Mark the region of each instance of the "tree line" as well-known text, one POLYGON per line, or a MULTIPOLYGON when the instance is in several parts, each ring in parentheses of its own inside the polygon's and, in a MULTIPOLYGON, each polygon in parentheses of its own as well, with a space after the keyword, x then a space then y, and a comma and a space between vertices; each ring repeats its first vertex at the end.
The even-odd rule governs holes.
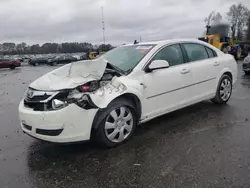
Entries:
MULTIPOLYGON (((232 34, 233 39, 238 40, 250 40, 250 12, 248 8, 244 5, 241 3, 237 4, 233 4, 229 9, 229 10, 226 15, 226 20, 228 20, 230 24, 231 28, 232 34)), ((206 26, 210 26, 221 22, 223 18, 221 14, 218 12, 213 11, 204 19, 206 26)))
POLYGON ((68 42, 59 44, 57 43, 46 43, 40 46, 39 44, 29 45, 23 42, 19 44, 18 44, 6 42, 1 44, 0 45, 0 54, 5 55, 26 54, 38 54, 59 53, 75 53, 79 52, 102 51, 106 52, 113 48, 113 46, 109 44, 94 45, 90 43, 85 42, 81 43, 75 42, 68 42))

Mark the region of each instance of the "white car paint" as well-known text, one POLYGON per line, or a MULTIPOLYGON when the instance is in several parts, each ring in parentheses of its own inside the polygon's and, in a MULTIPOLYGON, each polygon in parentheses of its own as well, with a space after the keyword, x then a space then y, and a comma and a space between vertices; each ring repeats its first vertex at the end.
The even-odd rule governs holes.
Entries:
MULTIPOLYGON (((155 45, 140 61, 130 74, 118 77, 114 77, 110 82, 93 92, 87 93, 95 105, 99 108, 104 108, 115 99, 125 94, 133 94, 139 99, 141 106, 141 115, 140 124, 156 117, 201 101, 213 98, 215 96, 220 77, 226 72, 232 73, 234 85, 237 77, 237 66, 235 60, 231 55, 225 54, 216 48, 208 44, 198 40, 192 39, 177 39, 162 41, 143 43, 139 45, 155 45), (166 46, 173 44, 180 44, 182 43, 196 43, 213 49, 216 53, 218 57, 183 64, 146 73, 144 69, 156 52, 166 46), (182 74, 183 70, 186 73, 182 74)), ((19 106, 19 114, 22 130, 32 136, 40 139, 55 142, 67 142, 87 140, 90 139, 92 125, 98 109, 92 109, 86 110, 74 104, 71 104, 59 110, 49 111, 35 111, 24 106, 24 101, 22 100, 19 106), (34 131, 38 128, 47 130, 63 128, 63 132, 57 136, 46 136, 38 134, 34 131), (26 130, 22 123, 32 126, 32 131, 26 130)), ((103 75, 107 62, 100 58, 90 61, 82 61, 72 64, 68 64, 45 75, 32 83, 29 87, 41 91, 57 91, 63 89, 71 89, 93 80, 99 80, 103 75)))
POLYGON ((81 84, 86 83, 93 80, 99 80, 102 76, 105 70, 107 63, 107 62, 101 59, 96 59, 91 61, 91 60, 75 62, 64 66, 54 70, 48 73, 36 80, 30 84, 30 87, 39 90, 46 91, 67 89, 74 88, 80 85, 81 84))

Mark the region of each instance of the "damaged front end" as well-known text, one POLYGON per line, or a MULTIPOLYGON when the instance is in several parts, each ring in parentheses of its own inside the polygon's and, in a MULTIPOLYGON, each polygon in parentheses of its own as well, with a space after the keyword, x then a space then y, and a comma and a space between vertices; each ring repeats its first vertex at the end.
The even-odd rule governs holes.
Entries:
MULTIPOLYGON (((24 99, 24 105, 29 108, 31 108, 35 111, 48 111, 59 110, 66 107, 71 104, 75 104, 81 108, 85 109, 102 108, 106 107, 107 103, 107 96, 109 96, 113 93, 119 94, 125 91, 126 86, 117 80, 122 74, 112 68, 107 62, 103 60, 98 61, 84 62, 76 64, 72 64, 51 72, 32 83, 29 88, 24 99), (47 82, 47 86, 43 84, 47 82)), ((114 98, 115 96, 111 97, 114 98)))

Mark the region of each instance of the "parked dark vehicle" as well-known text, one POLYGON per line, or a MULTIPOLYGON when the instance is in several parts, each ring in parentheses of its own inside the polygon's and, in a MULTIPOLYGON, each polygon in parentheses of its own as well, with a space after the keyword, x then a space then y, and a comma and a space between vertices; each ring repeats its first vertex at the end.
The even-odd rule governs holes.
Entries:
POLYGON ((84 54, 80 56, 80 60, 87 60, 88 58, 88 54, 86 54, 88 53, 84 54))
POLYGON ((242 67, 244 72, 245 72, 246 75, 249 75, 250 73, 250 55, 248 55, 243 61, 242 67))
POLYGON ((48 64, 48 59, 43 57, 38 57, 40 58, 35 58, 30 61, 29 64, 35 66, 37 66, 41 64, 48 64))
POLYGON ((78 60, 77 59, 77 58, 74 57, 70 55, 65 55, 52 59, 50 59, 48 63, 49 64, 52 66, 58 64, 65 64, 70 63, 78 60))
POLYGON ((3 59, 0 59, 0 68, 6 68, 15 69, 16 67, 20 67, 21 65, 20 61, 18 60, 3 59))
POLYGON ((242 54, 243 58, 247 57, 249 52, 250 52, 250 41, 244 41, 240 42, 235 43, 239 45, 240 45, 240 46, 242 50, 242 54))

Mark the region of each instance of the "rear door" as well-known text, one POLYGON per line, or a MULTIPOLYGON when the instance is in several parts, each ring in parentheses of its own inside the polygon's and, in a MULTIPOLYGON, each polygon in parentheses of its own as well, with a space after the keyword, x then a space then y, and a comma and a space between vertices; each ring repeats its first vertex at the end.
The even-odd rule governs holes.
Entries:
POLYGON ((216 89, 216 78, 219 73, 220 69, 220 63, 217 57, 217 55, 215 51, 206 46, 200 44, 194 43, 185 43, 181 45, 183 46, 182 47, 185 52, 190 65, 190 69, 192 70, 192 88, 191 93, 193 102, 198 101, 209 98, 214 96, 216 89))

